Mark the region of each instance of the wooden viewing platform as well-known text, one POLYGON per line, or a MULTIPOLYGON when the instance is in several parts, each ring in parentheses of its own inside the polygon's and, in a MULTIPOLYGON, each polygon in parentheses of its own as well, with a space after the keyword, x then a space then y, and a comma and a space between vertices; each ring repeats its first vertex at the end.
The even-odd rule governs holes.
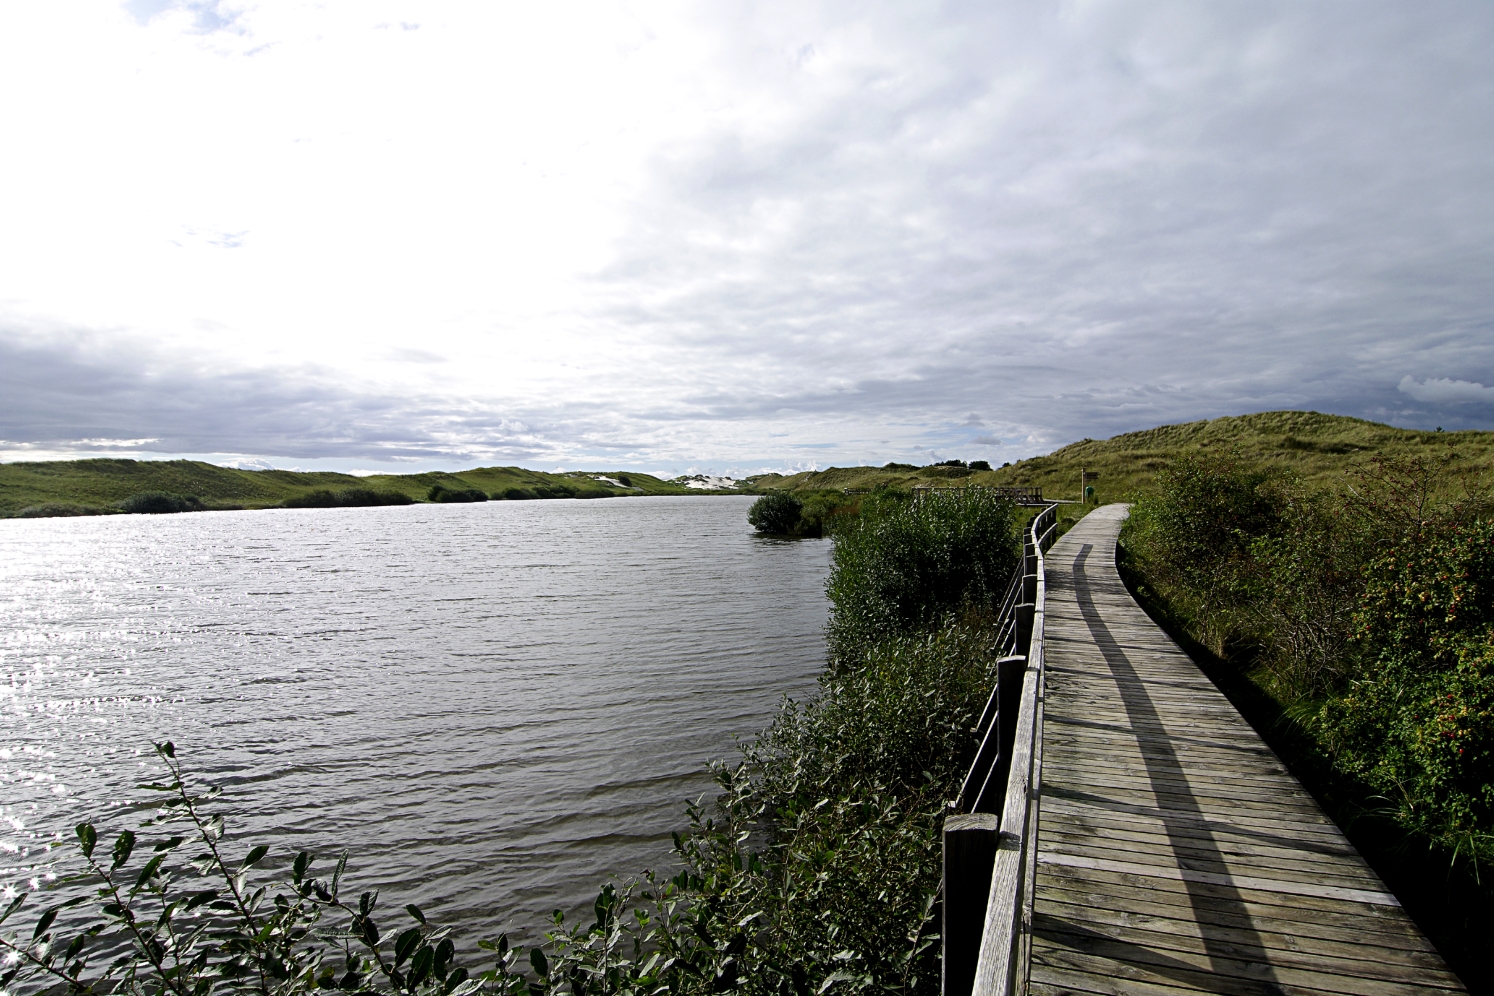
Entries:
POLYGON ((1115 570, 1114 550, 1126 506, 1098 507, 1047 552, 1045 619, 1041 630, 1042 690, 1033 765, 1037 814, 1033 870, 1013 988, 1033 993, 1174 994, 1186 992, 1241 994, 1373 994, 1462 992, 1464 988, 1346 838, 1219 691, 1131 598, 1115 570))

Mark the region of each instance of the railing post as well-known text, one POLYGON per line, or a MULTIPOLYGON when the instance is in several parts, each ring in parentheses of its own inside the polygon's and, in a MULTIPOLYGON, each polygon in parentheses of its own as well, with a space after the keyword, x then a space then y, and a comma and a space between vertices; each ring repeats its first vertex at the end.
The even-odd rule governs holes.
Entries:
POLYGON ((1028 655, 1032 636, 1035 605, 1032 601, 1026 601, 1014 607, 1014 619, 1016 626, 1016 643, 1014 649, 1014 654, 1028 655))
POLYGON ((1007 785, 1014 741, 1017 729, 1023 684, 1027 661, 1026 657, 1011 657, 998 662, 998 676, 997 693, 999 700, 996 721, 999 725, 999 751, 991 776, 992 783, 1004 790, 1007 785))
POLYGON ((995 813, 947 814, 943 829, 943 902, 941 930, 942 946, 942 996, 970 996, 976 971, 997 844, 999 818, 995 813))

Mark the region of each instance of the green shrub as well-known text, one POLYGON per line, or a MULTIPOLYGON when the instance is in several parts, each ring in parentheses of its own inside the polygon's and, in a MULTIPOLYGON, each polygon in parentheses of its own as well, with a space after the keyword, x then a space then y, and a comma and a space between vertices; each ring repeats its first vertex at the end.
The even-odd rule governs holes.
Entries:
POLYGON ((1394 802, 1402 823, 1446 844, 1494 855, 1494 522, 1477 522, 1413 536, 1380 553, 1369 565, 1356 636, 1365 651, 1365 666, 1325 705, 1321 721, 1327 744, 1339 769, 1362 779, 1394 802))
POLYGON ((336 502, 339 507, 399 506, 413 504, 415 500, 404 493, 389 491, 378 491, 367 488, 348 488, 337 493, 336 502))
POLYGON ((414 500, 407 495, 398 492, 378 491, 366 488, 349 488, 335 493, 328 489, 317 489, 283 500, 282 506, 288 508, 311 508, 362 507, 412 504, 414 500))
POLYGON ((160 492, 146 492, 131 496, 117 503, 117 507, 128 513, 143 514, 165 514, 204 510, 204 504, 195 496, 185 496, 160 492))
POLYGON ((315 489, 300 495, 291 497, 282 501, 282 506, 288 508, 330 508, 338 506, 337 497, 330 489, 315 489))
POLYGON ((1286 500, 1281 480, 1268 473, 1215 456, 1185 456, 1157 474, 1158 492, 1140 498, 1133 506, 1124 542, 1153 586, 1168 599, 1189 623, 1190 634, 1216 654, 1223 655, 1230 637, 1250 627, 1243 610, 1258 585, 1258 565, 1250 552, 1254 543, 1280 533, 1286 500))
POLYGON ((788 493, 775 491, 761 497, 754 502, 748 513, 748 521, 758 532, 773 535, 788 535, 793 533, 799 522, 803 506, 799 499, 788 493))
POLYGON ((1003 594, 1020 555, 1019 524, 1016 505, 983 488, 930 493, 916 501, 889 491, 865 497, 859 517, 836 535, 832 566, 825 588, 834 608, 828 630, 831 665, 838 668, 858 659, 862 650, 886 639, 937 624, 944 615, 965 610, 984 610, 1003 594))
POLYGON ((431 487, 427 495, 427 501, 439 503, 462 503, 485 502, 489 500, 487 494, 479 489, 473 488, 449 488, 439 483, 431 487))
POLYGON ((535 486, 534 492, 537 497, 543 499, 570 499, 578 496, 578 488, 565 484, 535 486))
POLYGON ((500 494, 492 495, 495 499, 500 497, 505 500, 531 500, 540 497, 532 490, 516 487, 509 487, 500 494))
POLYGON ((988 461, 982 460, 972 460, 969 464, 969 469, 973 471, 990 471, 992 468, 988 461))

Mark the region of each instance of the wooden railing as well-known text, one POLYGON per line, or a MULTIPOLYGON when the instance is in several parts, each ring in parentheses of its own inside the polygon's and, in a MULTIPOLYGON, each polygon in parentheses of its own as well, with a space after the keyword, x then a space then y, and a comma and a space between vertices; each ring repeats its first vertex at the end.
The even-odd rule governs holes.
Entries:
POLYGON ((975 731, 980 743, 975 760, 945 818, 942 904, 943 996, 1004 996, 1025 991, 1026 961, 1029 948, 1034 847, 1038 814, 1036 784, 1041 768, 1043 666, 1044 554, 1056 537, 1056 504, 1048 504, 1031 522, 1025 535, 1023 556, 1003 600, 997 624, 997 659, 994 687, 975 731))

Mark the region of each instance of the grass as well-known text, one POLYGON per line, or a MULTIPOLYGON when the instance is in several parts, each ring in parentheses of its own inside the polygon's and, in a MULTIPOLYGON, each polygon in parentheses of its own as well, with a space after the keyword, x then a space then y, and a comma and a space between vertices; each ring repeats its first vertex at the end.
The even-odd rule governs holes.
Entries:
POLYGON ((1366 464, 1376 453, 1390 456, 1441 455, 1453 450, 1461 470, 1478 471, 1494 468, 1494 431, 1433 432, 1401 429, 1360 419, 1311 412, 1275 411, 1160 427, 1099 440, 1083 439, 1052 452, 990 471, 951 477, 951 468, 837 468, 791 475, 763 475, 749 479, 753 490, 870 489, 885 486, 906 489, 919 485, 1041 486, 1047 498, 1078 498, 1081 468, 1101 501, 1114 501, 1135 493, 1151 490, 1156 472, 1177 456, 1200 449, 1237 453, 1241 463, 1289 469, 1309 484, 1325 485, 1366 464))
POLYGON ((352 488, 401 493, 422 502, 435 484, 451 490, 479 489, 489 494, 501 494, 505 489, 571 488, 584 497, 709 494, 638 472, 577 472, 553 474, 512 467, 485 467, 454 473, 358 476, 330 472, 258 471, 232 469, 196 461, 141 461, 126 459, 93 459, 73 461, 0 463, 0 517, 44 506, 73 506, 84 509, 105 509, 134 495, 149 492, 196 496, 209 509, 272 507, 317 490, 341 491, 352 488), (599 478, 627 479, 631 487, 608 484, 599 478))

